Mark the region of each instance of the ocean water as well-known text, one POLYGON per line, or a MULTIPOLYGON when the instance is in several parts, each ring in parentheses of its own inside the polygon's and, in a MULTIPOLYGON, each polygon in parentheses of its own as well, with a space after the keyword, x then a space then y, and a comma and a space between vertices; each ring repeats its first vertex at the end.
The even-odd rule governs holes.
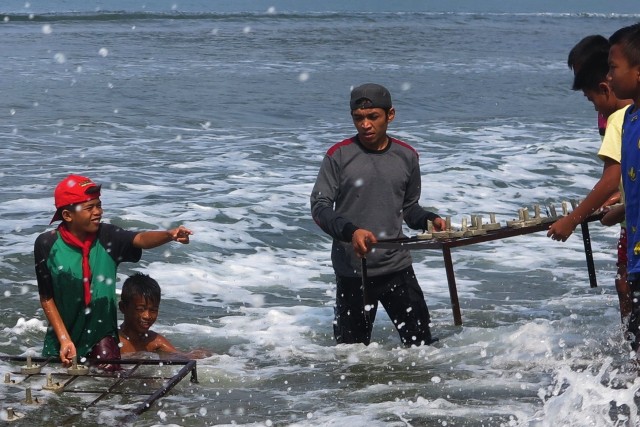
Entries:
MULTIPOLYGON (((333 344, 332 326, 335 283, 329 257, 331 242, 310 219, 308 198, 323 155, 332 144, 355 133, 347 112, 349 88, 373 80, 389 87, 398 113, 389 133, 412 144, 420 153, 424 187, 421 203, 460 224, 463 216, 494 213, 502 223, 515 217, 519 208, 583 198, 596 182, 603 167, 595 155, 599 144, 595 111, 581 93, 570 91, 572 75, 566 64, 567 52, 585 34, 609 34, 640 19, 638 2, 566 2, 523 2, 513 5, 435 2, 355 5, 329 1, 323 8, 289 2, 157 2, 57 2, 55 6, 35 1, 2 4, 0 82, 0 354, 39 355, 47 323, 38 300, 31 248, 37 235, 49 228, 55 184, 69 173, 86 174, 103 185, 104 220, 131 229, 162 229, 184 224, 195 232, 190 246, 172 244, 145 252, 141 263, 120 265, 118 288, 129 273, 143 271, 160 281, 164 298, 155 328, 181 349, 207 348, 216 354, 198 362, 199 384, 183 383, 137 420, 135 425, 462 426, 640 426, 637 393, 640 385, 628 346, 623 342, 614 281, 618 228, 591 224, 591 234, 599 287, 589 287, 580 232, 561 244, 539 233, 452 250, 464 325, 454 326, 441 253, 429 250, 413 251, 415 267, 433 317, 432 331, 441 341, 430 347, 403 349, 391 321, 380 311, 370 346, 333 344)), ((20 404, 15 394, 0 386, 0 407, 13 406, 32 418, 9 425, 58 425, 78 402, 52 396, 45 407, 20 404)), ((118 425, 124 410, 107 405, 87 412, 81 425, 118 425)))

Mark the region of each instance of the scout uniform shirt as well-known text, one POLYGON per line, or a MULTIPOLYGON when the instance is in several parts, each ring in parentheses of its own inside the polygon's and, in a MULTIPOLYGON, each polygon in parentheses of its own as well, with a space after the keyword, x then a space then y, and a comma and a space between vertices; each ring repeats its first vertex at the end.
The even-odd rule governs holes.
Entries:
MULTIPOLYGON (((91 300, 88 306, 85 305, 82 266, 82 254, 80 249, 66 244, 56 230, 41 234, 36 240, 34 247, 37 280, 40 297, 47 299, 53 298, 56 306, 71 338, 76 347, 78 357, 85 357, 102 338, 110 335, 118 340, 117 323, 116 276, 117 266, 122 262, 137 262, 141 258, 142 250, 133 246, 133 239, 139 233, 125 230, 113 225, 101 223, 89 255, 89 261, 92 274, 91 281, 91 300)), ((60 343, 53 329, 50 325, 44 339, 43 356, 59 356, 60 343)))

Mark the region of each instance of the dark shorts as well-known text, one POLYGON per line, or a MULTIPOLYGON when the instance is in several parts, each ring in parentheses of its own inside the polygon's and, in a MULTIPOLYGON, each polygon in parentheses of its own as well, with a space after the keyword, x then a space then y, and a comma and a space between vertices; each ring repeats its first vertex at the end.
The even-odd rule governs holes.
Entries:
POLYGON ((120 370, 120 364, 106 364, 100 363, 100 360, 120 360, 121 358, 120 349, 117 340, 111 336, 106 336, 93 347, 87 356, 91 364, 101 369, 109 371, 120 370))
POLYGON ((429 324, 430 317, 423 293, 419 285, 412 267, 401 271, 386 275, 367 278, 367 303, 365 307, 361 278, 336 276, 337 286, 334 325, 334 333, 337 343, 362 343, 369 345, 371 338, 371 333, 377 310, 378 302, 382 304, 397 330, 405 346, 428 344, 432 342, 429 324))
POLYGON ((625 227, 621 227, 620 234, 618 242, 618 247, 617 256, 618 254, 617 266, 626 269, 627 261, 627 233, 625 227))

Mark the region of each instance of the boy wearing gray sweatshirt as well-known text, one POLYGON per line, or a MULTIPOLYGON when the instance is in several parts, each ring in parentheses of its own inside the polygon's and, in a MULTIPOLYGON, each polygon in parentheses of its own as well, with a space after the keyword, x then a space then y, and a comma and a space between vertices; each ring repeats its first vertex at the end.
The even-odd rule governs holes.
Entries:
POLYGON ((382 304, 399 333, 404 346, 428 344, 434 341, 430 332, 430 317, 423 293, 415 276, 409 251, 398 249, 371 249, 378 239, 405 237, 402 230, 403 220, 411 229, 422 230, 427 229, 427 221, 432 221, 435 230, 445 230, 445 221, 436 214, 419 206, 421 179, 418 154, 411 146, 387 135, 388 124, 396 117, 389 91, 381 85, 369 83, 353 89, 350 101, 351 115, 358 135, 333 145, 325 154, 310 200, 313 219, 333 240, 331 257, 337 284, 334 331, 337 343, 369 343, 378 303, 382 304), (362 257, 366 257, 366 302, 364 298, 361 263, 362 257))

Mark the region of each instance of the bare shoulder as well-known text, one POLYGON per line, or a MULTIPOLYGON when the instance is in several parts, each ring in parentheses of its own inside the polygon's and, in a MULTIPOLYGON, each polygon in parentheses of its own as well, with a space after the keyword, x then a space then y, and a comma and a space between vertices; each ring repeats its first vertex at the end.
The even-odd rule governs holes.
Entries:
POLYGON ((177 352, 176 348, 171 344, 169 340, 162 335, 152 331, 149 331, 149 340, 147 346, 147 351, 164 352, 177 352))
POLYGON ((129 337, 126 335, 121 331, 119 331, 120 348, 120 352, 123 353, 129 353, 134 352, 137 350, 134 345, 134 344, 130 342, 129 337))

